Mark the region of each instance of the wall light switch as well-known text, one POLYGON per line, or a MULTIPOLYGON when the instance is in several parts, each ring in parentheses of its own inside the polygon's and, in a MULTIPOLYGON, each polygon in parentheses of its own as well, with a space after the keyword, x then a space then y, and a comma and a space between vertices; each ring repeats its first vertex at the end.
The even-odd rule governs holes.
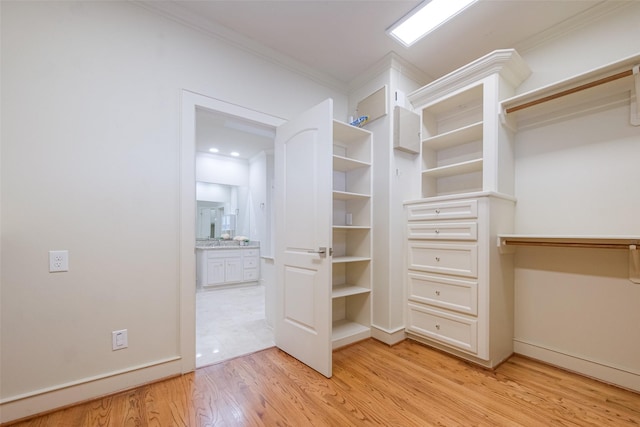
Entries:
POLYGON ((128 347, 128 338, 127 329, 122 329, 124 330, 112 331, 112 350, 118 350, 123 349, 128 347))
POLYGON ((69 270, 69 256, 67 250, 60 250, 58 251, 49 251, 49 272, 65 272, 69 270))

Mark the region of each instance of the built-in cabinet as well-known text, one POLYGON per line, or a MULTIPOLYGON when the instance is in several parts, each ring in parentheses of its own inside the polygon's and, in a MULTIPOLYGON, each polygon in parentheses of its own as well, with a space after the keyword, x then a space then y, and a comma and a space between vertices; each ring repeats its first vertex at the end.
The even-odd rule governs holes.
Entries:
POLYGON ((213 287, 248 282, 257 282, 259 279, 259 249, 255 248, 247 249, 219 249, 197 249, 196 264, 197 277, 196 278, 198 287, 213 287))
POLYGON ((513 352, 513 261, 511 256, 501 256, 495 243, 499 233, 508 233, 513 229, 514 197, 514 182, 513 133, 500 123, 498 102, 513 95, 515 89, 531 72, 514 49, 496 51, 410 94, 408 98, 422 119, 420 162, 421 198, 405 203, 406 217, 406 332, 409 337, 449 352, 487 367, 495 367, 513 352))
POLYGON ((493 367, 511 355, 513 347, 513 279, 511 259, 503 259, 495 243, 498 234, 513 227, 514 198, 492 193, 480 193, 473 197, 449 196, 407 203, 407 296, 406 329, 408 336, 454 353, 488 367, 493 367))
POLYGON ((370 132, 338 121, 333 121, 333 218, 332 247, 333 251, 332 266, 332 347, 337 348, 370 336, 371 313, 372 213, 372 136, 370 132))

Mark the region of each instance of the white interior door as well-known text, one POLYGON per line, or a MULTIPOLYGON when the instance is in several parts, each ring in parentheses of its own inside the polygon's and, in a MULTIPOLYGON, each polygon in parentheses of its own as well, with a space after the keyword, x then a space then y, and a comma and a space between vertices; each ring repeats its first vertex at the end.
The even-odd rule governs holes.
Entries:
POLYGON ((326 376, 332 376, 331 324, 332 320, 331 294, 332 186, 332 100, 329 99, 277 128, 275 143, 275 206, 276 228, 275 244, 276 284, 277 293, 276 302, 275 339, 276 346, 326 376))

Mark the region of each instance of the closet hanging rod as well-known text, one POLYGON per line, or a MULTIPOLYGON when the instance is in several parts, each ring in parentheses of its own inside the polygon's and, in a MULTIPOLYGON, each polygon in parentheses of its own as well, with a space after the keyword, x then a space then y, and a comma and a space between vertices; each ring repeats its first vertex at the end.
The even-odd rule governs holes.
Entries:
POLYGON ((534 246, 557 247, 586 248, 615 249, 624 249, 629 250, 631 245, 623 243, 593 243, 571 242, 545 242, 523 241, 505 239, 501 242, 505 245, 514 246, 520 245, 521 246, 534 246))
POLYGON ((504 112, 508 114, 546 102, 568 95, 594 87, 627 77, 634 75, 634 69, 630 69, 610 76, 604 77, 594 81, 577 86, 573 88, 567 89, 554 94, 550 95, 528 102, 508 108, 504 112))

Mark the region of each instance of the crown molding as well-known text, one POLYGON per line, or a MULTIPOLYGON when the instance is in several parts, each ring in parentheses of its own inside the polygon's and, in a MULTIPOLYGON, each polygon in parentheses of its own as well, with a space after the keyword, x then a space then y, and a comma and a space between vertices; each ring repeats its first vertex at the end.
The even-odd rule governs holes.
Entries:
POLYGON ((605 0, 579 14, 565 20, 525 40, 514 45, 515 49, 523 54, 542 46, 573 32, 590 25, 600 20, 610 14, 638 3, 634 1, 619 1, 605 0))
POLYGON ((368 68, 365 72, 361 73, 349 83, 349 88, 351 92, 356 90, 375 78, 375 77, 392 69, 397 71, 412 80, 421 85, 434 80, 435 79, 417 67, 394 52, 389 52, 383 57, 368 68))
POLYGON ((181 6, 179 2, 146 0, 132 0, 131 3, 149 11, 196 30, 256 57, 309 79, 319 84, 341 92, 347 92, 348 84, 299 62, 290 57, 258 43, 232 30, 218 24, 213 23, 181 6))
POLYGON ((491 75, 498 74, 514 87, 518 85, 530 75, 531 71, 527 65, 515 49, 500 49, 492 52, 446 75, 423 87, 409 94, 408 98, 414 105, 427 103, 430 100, 439 98, 454 90, 459 89, 491 75))

